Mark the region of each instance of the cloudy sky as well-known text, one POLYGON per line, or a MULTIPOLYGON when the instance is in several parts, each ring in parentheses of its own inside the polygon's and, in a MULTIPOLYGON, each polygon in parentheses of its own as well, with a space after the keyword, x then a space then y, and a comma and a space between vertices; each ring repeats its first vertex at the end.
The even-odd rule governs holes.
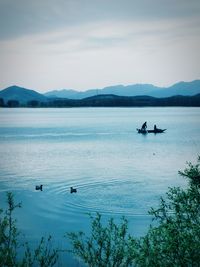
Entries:
POLYGON ((189 81, 200 78, 200 0, 62 0, 0 0, 0 90, 14 84, 42 92, 54 89, 71 89, 84 90, 94 88, 101 88, 109 85, 143 83, 150 83, 161 86, 168 86, 179 81, 189 81))

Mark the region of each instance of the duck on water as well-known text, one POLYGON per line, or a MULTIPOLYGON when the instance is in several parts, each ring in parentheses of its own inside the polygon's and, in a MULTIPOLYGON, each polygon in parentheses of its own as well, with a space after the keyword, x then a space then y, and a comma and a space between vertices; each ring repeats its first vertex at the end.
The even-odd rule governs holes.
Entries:
POLYGON ((77 193, 77 189, 72 187, 70 187, 70 193, 77 193))
POLYGON ((42 189, 43 185, 36 185, 35 188, 35 190, 38 190, 43 191, 43 187, 42 189))

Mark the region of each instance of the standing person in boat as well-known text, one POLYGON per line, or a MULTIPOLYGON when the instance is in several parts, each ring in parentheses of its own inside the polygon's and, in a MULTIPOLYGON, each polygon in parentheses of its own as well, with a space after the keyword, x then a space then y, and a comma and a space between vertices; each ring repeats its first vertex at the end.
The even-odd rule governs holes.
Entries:
POLYGON ((147 126, 147 122, 143 123, 143 124, 141 128, 141 130, 146 130, 147 126))
POLYGON ((154 125, 154 131, 158 131, 156 130, 158 129, 156 125, 154 125))

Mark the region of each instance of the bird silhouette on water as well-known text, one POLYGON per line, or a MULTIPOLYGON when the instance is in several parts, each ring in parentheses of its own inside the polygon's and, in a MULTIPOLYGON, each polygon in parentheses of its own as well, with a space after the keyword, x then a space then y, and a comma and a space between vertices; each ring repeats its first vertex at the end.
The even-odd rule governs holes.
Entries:
POLYGON ((43 185, 36 185, 35 188, 35 190, 38 190, 43 191, 43 185))
POLYGON ((72 187, 70 187, 70 193, 77 193, 77 189, 76 189, 72 187))

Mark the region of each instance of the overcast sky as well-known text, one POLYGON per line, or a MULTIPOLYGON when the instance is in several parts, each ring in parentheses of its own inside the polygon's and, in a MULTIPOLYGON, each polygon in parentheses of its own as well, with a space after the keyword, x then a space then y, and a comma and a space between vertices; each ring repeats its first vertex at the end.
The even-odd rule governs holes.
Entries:
POLYGON ((94 88, 102 88, 109 85, 143 83, 150 83, 160 86, 168 86, 179 81, 190 81, 200 78, 200 0, 0 0, 0 90, 14 84, 42 92, 54 89, 71 89, 84 90, 94 88))

